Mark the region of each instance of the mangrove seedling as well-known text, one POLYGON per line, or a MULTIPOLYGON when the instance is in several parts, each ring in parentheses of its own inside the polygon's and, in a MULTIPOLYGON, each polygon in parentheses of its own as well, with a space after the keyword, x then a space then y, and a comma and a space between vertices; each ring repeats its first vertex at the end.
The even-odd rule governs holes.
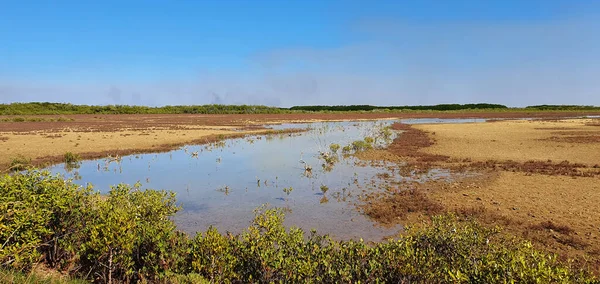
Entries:
POLYGON ((326 194, 329 189, 326 185, 321 185, 320 188, 322 193, 325 194, 326 194))
POLYGON ((78 163, 80 160, 80 156, 71 152, 66 152, 64 156, 64 162, 67 164, 71 164, 78 163))
POLYGON ((341 146, 338 144, 337 144, 334 143, 330 145, 330 148, 331 152, 335 154, 339 150, 341 146))
POLYGON ((347 154, 351 152, 352 148, 350 145, 347 145, 342 148, 342 153, 343 153, 347 154))
POLYGON ((288 187, 290 188, 284 188, 283 191, 285 193, 288 195, 291 195, 289 194, 293 191, 293 187, 288 187))

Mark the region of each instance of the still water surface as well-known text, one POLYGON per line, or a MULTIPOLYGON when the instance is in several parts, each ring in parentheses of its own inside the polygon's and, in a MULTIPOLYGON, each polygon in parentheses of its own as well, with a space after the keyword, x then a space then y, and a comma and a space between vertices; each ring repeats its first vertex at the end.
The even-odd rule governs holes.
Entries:
MULTIPOLYGON (((388 140, 381 136, 382 130, 395 121, 363 121, 358 122, 329 122, 274 125, 273 129, 308 128, 306 132, 295 134, 282 134, 255 136, 228 140, 208 145, 192 145, 164 153, 132 155, 123 157, 118 162, 113 159, 90 160, 81 162, 79 168, 69 171, 61 164, 50 167, 50 171, 74 178, 74 182, 83 185, 90 183, 102 193, 109 192, 110 186, 122 183, 133 184, 139 181, 146 188, 171 190, 177 193, 177 199, 182 208, 175 219, 179 228, 191 234, 215 226, 222 232, 229 231, 238 233, 248 226, 253 217, 253 210, 263 204, 290 209, 286 216, 286 224, 300 227, 306 230, 315 229, 321 233, 331 234, 336 239, 362 239, 377 241, 398 231, 400 227, 382 228, 357 211, 354 204, 367 188, 373 190, 377 174, 389 173, 398 181, 412 178, 399 176, 398 172, 390 172, 390 165, 384 166, 365 165, 351 156, 344 158, 340 149, 336 155, 340 159, 331 169, 321 167, 325 162, 321 153, 330 152, 332 142, 343 147, 366 137, 376 137, 376 146, 384 147, 399 133, 392 132, 388 140), (305 168, 313 168, 308 173, 305 168)), ((406 123, 438 123, 447 121, 424 119, 402 121, 406 123)), ((477 121, 471 120, 453 120, 452 123, 477 121)), ((445 174, 436 171, 432 176, 445 174)))

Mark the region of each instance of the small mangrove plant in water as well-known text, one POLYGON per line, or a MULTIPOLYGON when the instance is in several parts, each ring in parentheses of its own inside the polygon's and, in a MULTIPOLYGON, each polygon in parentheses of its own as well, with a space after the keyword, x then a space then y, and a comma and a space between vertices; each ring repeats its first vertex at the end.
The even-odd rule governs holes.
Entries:
POLYGON ((374 139, 371 137, 366 137, 362 140, 357 140, 351 143, 350 148, 350 150, 352 150, 356 152, 359 152, 371 149, 373 148, 374 139))
POLYGON ((283 188, 283 192, 287 194, 289 196, 293 190, 293 187, 289 187, 287 188, 283 188))
POLYGON ((69 172, 80 167, 81 162, 80 164, 81 159, 79 155, 71 152, 66 152, 64 155, 65 170, 66 168, 67 172, 69 172))
POLYGON ((320 188, 321 191, 324 196, 329 190, 329 187, 325 185, 321 185, 320 188))
POLYGON ((329 152, 320 152, 319 154, 319 158, 323 160, 324 162, 322 165, 323 171, 328 172, 332 170, 334 166, 339 160, 338 155, 334 154, 332 154, 329 152))
POLYGON ((338 150, 339 150, 341 146, 339 144, 333 143, 329 145, 329 147, 332 153, 335 154, 336 154, 338 150))

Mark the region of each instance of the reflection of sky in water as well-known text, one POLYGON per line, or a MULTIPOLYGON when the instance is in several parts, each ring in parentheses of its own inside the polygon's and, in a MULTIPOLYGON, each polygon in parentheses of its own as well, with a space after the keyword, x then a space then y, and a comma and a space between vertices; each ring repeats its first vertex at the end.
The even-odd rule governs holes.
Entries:
MULTIPOLYGON (((310 129, 307 133, 251 137, 227 140, 222 148, 209 145, 195 145, 165 153, 124 156, 120 163, 108 163, 104 160, 83 161, 77 172, 81 178, 74 181, 79 184, 92 183, 100 192, 107 192, 110 185, 121 183, 133 184, 138 181, 142 182, 144 188, 165 189, 175 191, 179 202, 184 209, 175 217, 179 227, 188 232, 202 231, 213 224, 221 231, 237 232, 247 227, 253 215, 253 209, 267 202, 273 206, 290 208, 292 212, 286 215, 288 225, 296 225, 307 230, 314 228, 323 233, 329 233, 340 238, 363 238, 367 240, 376 240, 395 231, 372 226, 374 224, 354 209, 353 203, 362 190, 357 184, 365 185, 377 174, 388 170, 369 166, 356 166, 353 158, 343 159, 329 172, 322 171, 323 160, 319 158, 319 151, 328 151, 331 143, 347 145, 366 136, 371 136, 385 125, 391 125, 392 121, 374 122, 331 122, 310 124, 310 129), (313 178, 304 177, 304 165, 301 160, 313 168, 313 178), (321 184, 330 189, 325 195, 321 194, 321 184), (293 187, 293 191, 288 195, 282 190, 287 187, 293 187), (348 196, 344 202, 333 197, 348 196), (327 203, 322 203, 324 196, 329 199, 327 203), (197 158, 192 156, 193 152, 198 152, 197 158)), ((52 172, 66 174, 62 164, 49 168, 52 172)), ((295 127, 305 128, 308 124, 294 124, 295 127)), ((277 128, 285 128, 290 125, 282 125, 277 128)), ((66 176, 74 176, 73 171, 66 176)))

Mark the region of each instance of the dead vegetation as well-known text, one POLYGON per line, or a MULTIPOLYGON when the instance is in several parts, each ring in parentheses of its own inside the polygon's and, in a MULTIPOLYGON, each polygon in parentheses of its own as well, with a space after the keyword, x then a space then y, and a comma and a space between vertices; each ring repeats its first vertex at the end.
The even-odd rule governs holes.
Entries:
POLYGON ((571 136, 553 136, 546 139, 548 140, 557 142, 572 143, 600 143, 600 135, 575 135, 571 136))
POLYGON ((552 175, 553 176, 558 175, 576 177, 589 177, 600 176, 600 170, 580 163, 572 163, 568 161, 564 161, 556 163, 550 160, 546 161, 534 161, 518 162, 509 160, 505 161, 490 160, 482 162, 477 161, 459 165, 452 168, 463 170, 483 169, 496 170, 500 170, 512 172, 522 172, 529 175, 534 174, 552 175))
POLYGON ((553 223, 555 222, 549 221, 543 221, 538 224, 530 226, 529 228, 533 230, 546 230, 560 233, 561 234, 570 235, 572 234, 576 231, 570 227, 566 225, 561 225, 553 223))
POLYGON ((442 205, 429 199, 425 193, 418 189, 408 189, 402 190, 392 194, 387 193, 377 194, 376 193, 369 195, 366 205, 361 206, 362 211, 368 216, 376 220, 380 223, 386 225, 393 225, 405 220, 408 214, 415 213, 424 214, 428 216, 432 216, 441 213, 443 209, 442 205))

